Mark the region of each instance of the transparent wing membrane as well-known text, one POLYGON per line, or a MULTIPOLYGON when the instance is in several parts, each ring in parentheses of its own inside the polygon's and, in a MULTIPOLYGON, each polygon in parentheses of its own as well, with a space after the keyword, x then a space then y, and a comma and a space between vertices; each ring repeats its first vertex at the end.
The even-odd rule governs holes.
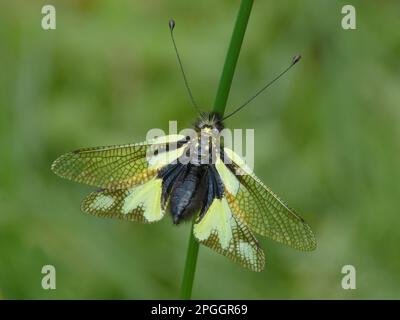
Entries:
POLYGON ((245 175, 238 177, 241 184, 235 200, 238 204, 234 210, 237 216, 255 232, 279 242, 285 244, 302 251, 310 251, 316 249, 316 242, 315 237, 309 225, 290 208, 275 194, 258 179, 255 176, 245 175))
POLYGON ((236 176, 240 183, 239 189, 234 197, 226 196, 229 202, 235 215, 253 231, 259 234, 270 238, 276 241, 290 246, 299 250, 310 251, 316 249, 316 242, 315 237, 310 227, 294 210, 290 208, 271 190, 266 186, 251 172, 242 170, 236 162, 232 161, 232 165, 229 165, 233 172, 239 172, 240 174, 236 176))
MULTIPOLYGON (((80 149, 61 156, 52 164, 52 170, 61 177, 78 182, 102 188, 113 189, 121 189, 145 182, 154 177, 162 165, 161 160, 164 161, 170 160, 165 157, 160 159, 160 153, 149 160, 145 157, 150 151, 158 148, 168 150, 167 146, 171 143, 176 143, 185 137, 177 135, 163 137, 152 141, 135 144, 100 147, 80 149), (154 162, 158 165, 153 165, 154 162)), ((183 144, 175 146, 179 149, 183 144)))

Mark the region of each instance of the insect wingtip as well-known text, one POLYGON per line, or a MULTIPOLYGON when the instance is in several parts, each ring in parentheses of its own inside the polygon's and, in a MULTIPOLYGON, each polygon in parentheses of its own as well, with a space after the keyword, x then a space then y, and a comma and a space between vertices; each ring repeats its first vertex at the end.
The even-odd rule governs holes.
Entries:
POLYGON ((55 173, 57 173, 56 168, 57 170, 58 161, 59 163, 58 159, 57 159, 53 161, 50 167, 51 171, 55 173))
POLYGON ((62 171, 62 166, 63 168, 64 161, 68 154, 63 154, 53 161, 50 167, 51 171, 55 173, 57 175, 63 177, 62 173, 59 171, 62 171))
POLYGON ((264 271, 265 267, 265 257, 264 259, 261 264, 262 265, 258 265, 254 270, 256 272, 262 273, 260 272, 264 271))
POLYGON ((311 236, 308 241, 308 245, 305 249, 305 251, 310 251, 308 252, 315 251, 317 248, 317 243, 314 233, 311 232, 311 236))

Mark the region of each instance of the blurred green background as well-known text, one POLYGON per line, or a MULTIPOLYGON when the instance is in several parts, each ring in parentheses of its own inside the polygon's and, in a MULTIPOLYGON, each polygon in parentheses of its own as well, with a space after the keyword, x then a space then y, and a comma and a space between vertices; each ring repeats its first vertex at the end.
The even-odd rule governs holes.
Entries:
MULTIPOLYGON (((0 297, 4 299, 36 298, 80 298, 165 299, 179 296, 190 225, 173 226, 169 216, 158 224, 148 225, 98 218, 80 213, 80 203, 92 188, 60 179, 50 171, 51 162, 62 153, 81 147, 144 141, 148 128, 168 129, 168 120, 177 120, 181 128, 191 126, 196 115, 188 100, 169 37, 168 21, 171 16, 176 20, 176 39, 196 98, 204 108, 212 105, 238 6, 240 1, 115 1, 21 1, 1 0, 0 27, 0 297), (46 291, 41 288, 41 267, 47 264, 55 265, 57 272, 57 289, 46 291), (57 11, 57 30, 44 31, 41 26, 43 4, 54 4, 57 11)), ((347 299, 400 298, 400 214, 399 210, 400 60, 399 1, 350 1, 357 9, 357 30, 344 31, 341 27, 341 9, 348 1, 282 0, 278 1, 255 1, 234 80, 227 110, 237 106, 287 65, 294 54, 302 53, 304 59, 280 83, 226 123, 229 128, 255 128, 255 171, 260 178, 300 213, 311 225, 317 236, 318 249, 311 253, 303 253, 265 239, 260 239, 266 254, 266 269, 261 273, 252 273, 204 247, 200 249, 193 298, 261 299, 278 298, 347 299), (343 290, 341 268, 349 263, 357 269, 357 290, 343 290)))

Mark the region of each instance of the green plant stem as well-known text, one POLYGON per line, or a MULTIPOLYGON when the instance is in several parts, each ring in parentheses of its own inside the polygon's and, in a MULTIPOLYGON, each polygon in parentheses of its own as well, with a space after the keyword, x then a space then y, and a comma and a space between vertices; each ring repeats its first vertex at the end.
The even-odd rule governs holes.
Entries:
POLYGON ((223 116, 228 98, 234 73, 238 59, 242 44, 248 21, 251 11, 253 3, 253 0, 242 0, 230 42, 223 69, 214 103, 214 112, 217 112, 223 116))
MULTIPOLYGON (((253 3, 253 0, 242 0, 236 20, 225 61, 217 92, 214 104, 213 111, 218 113, 222 116, 224 113, 231 86, 232 81, 237 62, 251 11, 253 3)), ((199 248, 199 244, 195 238, 193 232, 193 228, 195 219, 193 219, 191 227, 184 273, 181 290, 181 299, 190 299, 192 291, 193 284, 199 248)))
POLYGON ((181 290, 181 298, 187 300, 191 298, 193 284, 196 267, 197 260, 199 248, 199 244, 194 236, 193 230, 195 218, 194 217, 191 226, 187 254, 183 279, 181 290))

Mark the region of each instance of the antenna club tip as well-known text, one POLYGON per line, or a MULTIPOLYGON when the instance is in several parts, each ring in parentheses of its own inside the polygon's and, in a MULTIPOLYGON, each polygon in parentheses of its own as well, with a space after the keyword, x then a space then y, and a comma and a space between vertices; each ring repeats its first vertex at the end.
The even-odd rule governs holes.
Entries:
POLYGON ((297 63, 301 60, 302 56, 299 54, 295 56, 294 56, 292 61, 292 65, 296 64, 297 63))
POLYGON ((175 20, 171 18, 169 21, 169 27, 171 31, 174 29, 175 25, 175 20))

